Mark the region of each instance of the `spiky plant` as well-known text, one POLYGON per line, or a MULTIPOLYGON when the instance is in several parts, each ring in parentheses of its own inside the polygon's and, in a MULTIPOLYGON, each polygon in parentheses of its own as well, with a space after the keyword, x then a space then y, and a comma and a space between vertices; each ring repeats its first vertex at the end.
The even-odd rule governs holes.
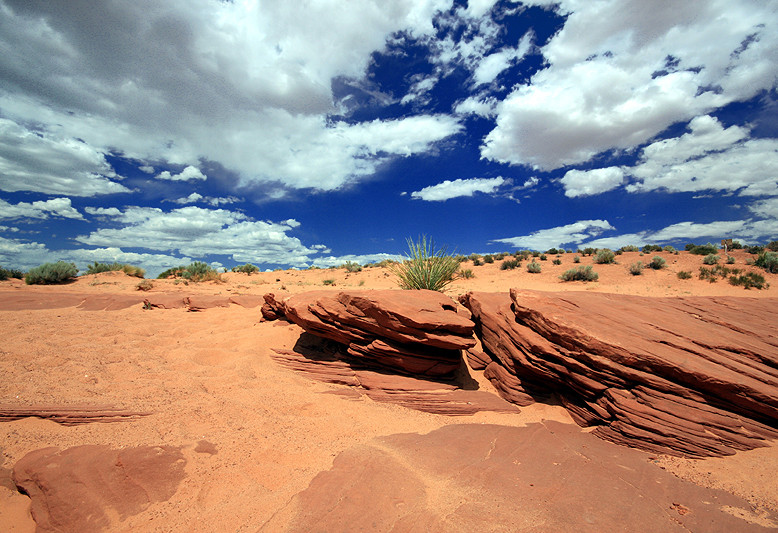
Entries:
POLYGON ((391 272, 398 276, 398 285, 403 289, 413 289, 418 290, 425 289, 443 292, 447 286, 455 280, 459 264, 455 257, 448 255, 445 247, 435 251, 433 240, 422 235, 417 243, 408 237, 409 254, 403 262, 393 264, 388 267, 391 272))

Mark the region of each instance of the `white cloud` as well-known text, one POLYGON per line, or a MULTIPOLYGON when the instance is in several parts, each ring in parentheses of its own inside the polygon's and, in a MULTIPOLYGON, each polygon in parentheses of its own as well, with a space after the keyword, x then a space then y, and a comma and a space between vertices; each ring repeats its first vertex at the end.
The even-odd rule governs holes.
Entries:
POLYGON ((568 197, 588 196, 602 193, 616 188, 623 183, 624 173, 622 169, 618 167, 608 167, 606 168, 582 171, 578 170, 569 170, 561 180, 565 190, 565 195, 568 197))
POLYGON ((53 194, 66 194, 72 196, 92 196, 103 194, 130 192, 126 187, 107 178, 119 178, 100 151, 85 143, 69 137, 48 132, 32 130, 11 120, 0 118, 0 190, 12 192, 19 191, 32 191, 53 194))
POLYGON ((645 2, 641 0, 566 0, 559 3, 559 10, 567 16, 565 27, 541 50, 551 66, 535 74, 529 85, 520 86, 497 107, 497 125, 486 137, 482 152, 483 157, 506 163, 527 165, 546 170, 588 161, 596 154, 612 149, 630 149, 643 143, 669 126, 734 101, 744 100, 774 86, 778 40, 775 12, 769 4, 753 1, 735 4, 723 0, 678 4, 674 2, 645 2))
POLYGON ((94 207, 85 207, 85 210, 88 214, 102 216, 117 216, 121 214, 121 212, 118 208, 112 207, 108 208, 94 207))
POLYGON ((476 96, 472 97, 469 97, 457 104, 454 109, 456 114, 466 115, 471 114, 483 117, 491 117, 496 115, 496 107, 498 103, 495 98, 486 96, 476 96))
POLYGON ((627 171, 638 180, 627 187, 628 191, 635 192, 662 189, 674 192, 685 192, 711 190, 740 191, 740 195, 778 195, 778 139, 748 139, 748 129, 734 125, 725 129, 715 117, 701 116, 692 120, 689 125, 690 132, 678 137, 655 142, 643 149, 639 164, 627 171))
POLYGON ((9 219, 28 218, 47 219, 51 216, 65 218, 80 220, 84 220, 83 216, 77 209, 73 208, 69 198, 54 198, 44 201, 37 201, 30 203, 21 202, 16 204, 12 204, 0 199, 0 219, 9 219))
MULTIPOLYGON (((331 94, 332 80, 339 77, 362 78, 374 51, 383 49, 387 38, 400 29, 417 38, 433 33, 432 15, 451 6, 451 0, 376 0, 354 3, 316 1, 304 4, 277 0, 260 3, 169 0, 164 3, 100 4, 77 6, 53 3, 0 5, 0 47, 3 51, 4 84, 0 92, 0 110, 18 123, 37 123, 46 136, 56 130, 63 143, 83 139, 84 150, 99 157, 88 169, 94 176, 109 175, 100 165, 102 155, 117 149, 124 157, 157 165, 197 166, 202 161, 213 161, 238 174, 242 185, 277 182, 286 187, 334 190, 369 174, 387 160, 432 150, 435 143, 461 130, 455 118, 423 116, 363 124, 329 123, 326 115, 338 111, 331 94)), ((125 190, 120 185, 87 174, 77 176, 85 195, 125 190)), ((68 185, 54 187, 41 179, 41 192, 61 193, 68 185)), ((42 159, 48 166, 57 158, 50 154, 42 159)))
POLYGON ((698 243, 709 242, 718 243, 721 239, 730 238, 746 243, 763 243, 774 239, 778 232, 778 218, 767 218, 763 220, 748 219, 744 220, 717 221, 706 223, 701 223, 686 221, 673 224, 658 230, 619 235, 587 241, 582 247, 610 248, 614 249, 627 245, 663 244, 670 242, 694 242, 698 243))
POLYGON ((614 229, 607 220, 585 220, 562 226, 540 230, 527 235, 493 240, 494 243, 504 243, 516 248, 523 248, 539 250, 543 250, 555 247, 562 247, 569 244, 577 244, 601 234, 605 231, 614 229))
POLYGON ((157 177, 157 179, 177 181, 198 180, 205 180, 208 178, 197 168, 191 165, 184 168, 180 174, 172 174, 168 171, 161 172, 157 177))
POLYGON ((239 262, 303 265, 307 264, 311 256, 320 253, 321 248, 305 247, 296 237, 292 237, 287 234, 301 224, 292 218, 281 222, 252 221, 244 214, 221 209, 208 209, 192 206, 188 206, 165 212, 158 208, 128 207, 115 220, 124 226, 117 228, 101 228, 89 234, 76 237, 75 241, 89 245, 107 247, 140 248, 181 254, 194 257, 203 257, 207 255, 226 255, 239 262))
POLYGON ((484 84, 488 84, 494 81, 500 73, 523 58, 530 49, 531 37, 528 33, 521 40, 518 47, 514 48, 505 48, 495 53, 488 55, 481 60, 473 73, 474 84, 476 87, 484 84))
POLYGON ((446 180, 438 184, 426 187, 420 190, 411 193, 411 198, 429 201, 444 201, 453 198, 465 196, 472 196, 477 192, 488 194, 495 192, 506 180, 501 177, 494 178, 481 178, 446 180))
POLYGON ((778 197, 774 197, 755 202, 750 207, 751 211, 758 216, 778 220, 778 197))
POLYGON ((332 256, 320 257, 313 260, 310 265, 321 268, 325 268, 339 266, 349 261, 362 265, 379 262, 386 260, 391 260, 398 261, 403 259, 401 255, 382 253, 376 254, 350 255, 332 256))

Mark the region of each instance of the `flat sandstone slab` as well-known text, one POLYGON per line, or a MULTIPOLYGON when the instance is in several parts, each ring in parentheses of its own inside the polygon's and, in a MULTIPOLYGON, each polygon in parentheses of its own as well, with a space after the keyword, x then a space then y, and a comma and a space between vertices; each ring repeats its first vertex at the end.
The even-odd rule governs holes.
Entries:
POLYGON ((428 434, 399 434, 377 438, 372 443, 351 448, 337 456, 331 469, 318 475, 262 531, 329 531, 460 532, 487 531, 579 533, 613 531, 654 532, 756 532, 778 527, 774 517, 752 514, 749 503, 723 491, 704 488, 679 479, 655 465, 649 454, 602 441, 569 424, 549 422, 522 427, 470 424, 445 426, 428 434))

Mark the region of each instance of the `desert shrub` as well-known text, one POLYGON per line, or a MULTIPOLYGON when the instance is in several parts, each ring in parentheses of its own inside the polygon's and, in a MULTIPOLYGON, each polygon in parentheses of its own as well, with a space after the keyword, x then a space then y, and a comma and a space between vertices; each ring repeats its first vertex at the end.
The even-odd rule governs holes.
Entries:
POLYGON ((59 261, 56 263, 46 263, 29 270, 25 277, 25 281, 27 285, 36 284, 54 284, 67 282, 77 276, 78 270, 74 263, 70 263, 63 261, 59 261))
POLYGON ((9 279, 10 278, 23 279, 24 273, 17 269, 6 269, 0 266, 0 281, 9 279))
POLYGON ((347 262, 343 265, 347 272, 353 273, 362 271, 362 266, 355 262, 349 261, 345 261, 347 262))
POLYGON ((211 281, 222 281, 220 274, 208 264, 200 261, 194 261, 189 265, 172 268, 162 272, 157 279, 176 278, 181 278, 185 280, 196 282, 211 281))
POLYGON ((596 253, 598 249, 590 247, 588 247, 578 252, 585 256, 590 256, 596 253))
POLYGON ((555 265, 561 265, 561 259, 559 258, 557 258, 552 261, 552 263, 555 265))
POLYGON ((623 252, 638 252, 639 250, 638 246, 632 245, 625 245, 627 246, 623 246, 619 249, 623 252))
MULTIPOLYGON (((777 252, 778 252, 778 241, 772 241, 766 245, 765 246, 766 249, 770 251, 777 252)), ((735 249, 733 241, 733 246, 730 248, 735 249)))
POLYGON ((556 248, 550 248, 544 253, 551 255, 556 255, 560 253, 558 249, 556 248))
POLYGON ((482 266, 483 264, 482 260, 478 257, 474 259, 473 260, 473 266, 482 266))
POLYGON ((511 270, 516 268, 520 266, 521 264, 520 260, 514 259, 506 259, 501 263, 500 268, 502 270, 511 270))
POLYGON ((461 263, 467 260, 467 257, 461 254, 459 255, 454 256, 455 260, 459 263, 461 263))
POLYGON ((592 270, 592 266, 581 266, 576 269, 571 269, 564 272, 559 278, 563 281, 598 281, 598 274, 592 270))
POLYGON ((527 272, 532 273, 541 273, 542 267, 539 263, 533 261, 527 264, 527 272))
POLYGON ((718 251, 718 247, 712 243, 708 243, 704 245, 687 244, 685 249, 692 254, 699 255, 715 255, 718 251))
POLYGON ((160 273, 157 277, 157 279, 163 279, 179 277, 180 275, 186 268, 185 266, 177 266, 179 267, 174 267, 166 270, 160 273))
POLYGON ((651 261, 647 266, 655 270, 660 270, 666 267, 666 260, 659 256, 654 256, 651 261))
POLYGON ((248 263, 240 266, 236 266, 231 269, 232 272, 246 273, 246 274, 250 275, 259 271, 259 267, 256 266, 250 263, 248 263))
POLYGON ((547 255, 545 254, 541 254, 540 253, 539 258, 542 261, 546 261, 547 259, 547 255))
POLYGON ((628 268, 629 273, 633 275, 641 275, 644 267, 642 262, 640 260, 636 263, 631 264, 628 268))
POLYGON ((404 289, 425 289, 443 291, 455 278, 456 273, 459 268, 459 263, 454 257, 447 255, 445 247, 436 251, 432 240, 427 240, 426 236, 421 236, 418 243, 414 243, 412 239, 407 239, 410 254, 404 262, 390 265, 389 269, 399 278, 398 285, 404 289))
POLYGON ((740 242, 735 240, 736 241, 733 241, 729 248, 733 250, 738 249, 742 249, 743 247, 743 246, 740 242))
POLYGON ((153 288, 153 283, 149 280, 145 280, 145 279, 141 281, 136 285, 136 290, 147 291, 153 288))
POLYGON ((713 265, 718 263, 719 259, 719 255, 715 254, 708 254, 710 255, 706 255, 703 259, 703 263, 707 265, 713 265))
POLYGON ((573 261, 575 263, 580 263, 580 257, 578 256, 574 256, 573 261))
POLYGON ((511 255, 506 252, 501 252, 497 254, 495 254, 495 259, 498 260, 503 260, 506 256, 511 255))
POLYGON ((684 280, 691 279, 693 274, 689 271, 680 271, 676 274, 678 279, 684 280))
POLYGON ((735 264, 735 259, 733 256, 729 256, 728 254, 726 262, 728 264, 735 264))
POLYGON ((662 251, 662 247, 658 245, 654 245, 646 244, 641 250, 645 253, 660 252, 662 251))
POLYGON ((770 273, 778 273, 778 254, 766 251, 759 254, 757 258, 753 263, 756 266, 760 267, 764 269, 770 273))
POLYGON ((677 251, 673 246, 667 245, 662 248, 663 251, 671 253, 675 253, 677 251))
POLYGON ((334 286, 335 284, 335 280, 333 279, 325 279, 324 281, 323 279, 323 284, 329 286, 334 286))
POLYGON ((523 260, 528 260, 532 255, 532 253, 528 250, 523 250, 521 252, 517 252, 513 255, 518 259, 523 260))
POLYGON ((470 269, 464 269, 459 272, 459 276, 464 279, 471 279, 475 277, 473 271, 470 269))
POLYGON ((372 268, 375 267, 388 267, 398 262, 395 261, 390 259, 384 259, 382 261, 365 265, 372 268))
POLYGON ((609 264, 614 263, 615 259, 615 254, 612 250, 608 249, 602 249, 597 251, 594 258, 594 262, 597 264, 609 264))
POLYGON ((483 259, 485 263, 490 264, 494 263, 494 258, 492 255, 488 254, 486 255, 485 255, 483 259))
POLYGON ((91 265, 88 265, 86 275, 112 271, 121 271, 128 275, 136 277, 143 278, 145 274, 145 270, 142 268, 124 263, 120 263, 116 262, 112 263, 100 263, 96 261, 91 265))
POLYGON ((712 268, 700 267, 698 279, 703 280, 707 280, 712 283, 716 282, 720 278, 725 278, 731 274, 736 275, 741 273, 741 269, 731 269, 721 265, 715 264, 712 268))
POLYGON ((742 286, 746 289, 755 288, 759 290, 769 288, 769 284, 765 282, 764 276, 760 274, 752 272, 748 272, 738 276, 734 275, 729 277, 729 283, 736 286, 742 286))
POLYGON ((621 255, 624 253, 619 249, 618 249, 614 251, 614 254, 617 256, 621 255))
POLYGON ((482 257, 478 254, 474 253, 467 257, 472 261, 476 261, 474 260, 479 259, 482 257))
POLYGON ((747 246, 743 249, 745 249, 747 253, 753 254, 755 255, 763 252, 765 249, 763 246, 755 245, 751 246, 747 246))

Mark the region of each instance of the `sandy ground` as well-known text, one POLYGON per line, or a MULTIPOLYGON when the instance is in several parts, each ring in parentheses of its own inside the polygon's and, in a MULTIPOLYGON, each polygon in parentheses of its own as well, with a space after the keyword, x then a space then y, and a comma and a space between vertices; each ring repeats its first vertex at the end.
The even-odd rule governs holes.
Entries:
MULTIPOLYGON (((292 349, 302 329, 282 321, 260 323, 259 308, 247 309, 236 305, 194 313, 182 309, 144 310, 140 304, 116 311, 84 311, 72 306, 46 309, 16 309, 8 303, 21 294, 47 294, 53 306, 63 294, 139 295, 135 287, 139 280, 117 273, 103 273, 60 286, 26 286, 17 280, 0 282, 0 404, 17 406, 99 404, 153 414, 130 422, 96 423, 68 427, 34 417, 0 424, 0 523, 5 531, 33 531, 28 498, 14 491, 7 481, 9 469, 28 452, 48 446, 66 448, 83 444, 105 444, 115 447, 172 445, 183 447, 187 475, 172 498, 112 526, 116 531, 258 531, 318 474, 332 466, 333 458, 348 448, 380 436, 402 433, 424 434, 450 424, 483 423, 519 426, 542 420, 572 421, 560 406, 535 404, 516 414, 481 413, 466 417, 448 417, 409 410, 398 406, 334 394, 343 387, 319 383, 280 367, 270 358, 271 348, 292 349), (212 444, 217 453, 199 453, 194 450, 200 440, 212 444)), ((455 282, 446 293, 455 296, 470 290, 505 291, 514 286, 528 289, 593 291, 651 296, 726 295, 758 298, 778 296, 778 275, 765 275, 773 286, 763 291, 698 280, 696 275, 703 257, 682 253, 678 255, 626 253, 617 257, 617 265, 593 265, 600 278, 596 283, 561 283, 557 276, 574 265, 572 254, 561 255, 562 265, 552 265, 553 256, 542 262, 542 274, 529 274, 525 267, 503 272, 497 263, 475 267, 465 262, 476 277, 455 282), (642 276, 629 275, 626 266, 639 260, 648 262, 653 255, 663 255, 669 267, 662 271, 645 270, 642 276), (693 271, 694 279, 678 280, 676 271, 693 271)), ((395 288, 395 277, 383 268, 368 268, 356 274, 337 269, 223 275, 225 283, 176 283, 171 280, 154 280, 151 292, 209 295, 295 293, 316 289, 395 288)), ((719 459, 696 461, 657 456, 656 462, 678 476, 704 486, 723 489, 749 500, 756 512, 778 509, 778 445, 719 459)), ((735 250, 736 267, 743 268, 750 255, 735 250)), ((491 385, 474 374, 486 391, 491 385)), ((591 264, 591 257, 582 257, 580 265, 591 264)))

